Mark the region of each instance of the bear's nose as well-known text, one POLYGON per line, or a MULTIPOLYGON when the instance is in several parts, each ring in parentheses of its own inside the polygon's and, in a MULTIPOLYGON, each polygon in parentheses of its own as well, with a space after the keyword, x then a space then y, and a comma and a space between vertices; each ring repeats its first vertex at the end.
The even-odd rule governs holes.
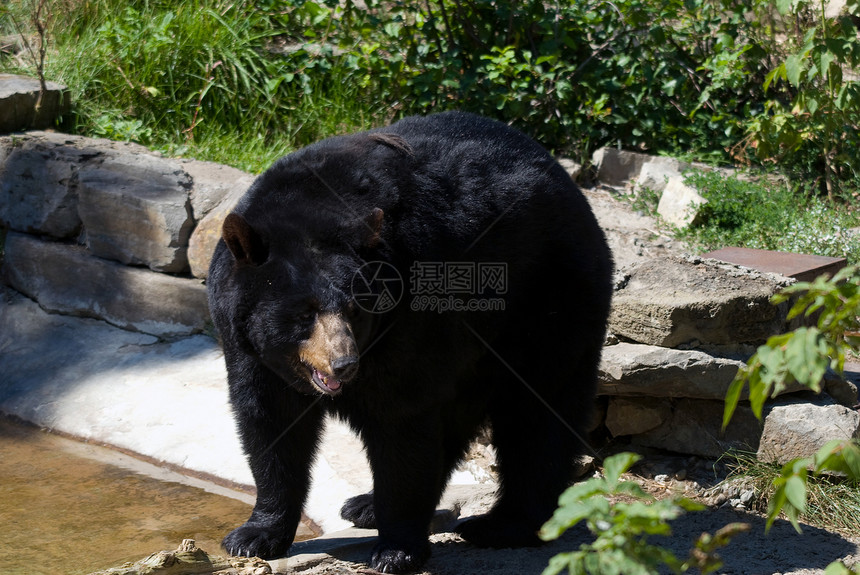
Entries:
POLYGON ((348 381, 354 377, 357 371, 359 358, 356 356, 344 356, 334 359, 331 363, 331 367, 333 371, 333 376, 337 379, 343 381, 348 381))

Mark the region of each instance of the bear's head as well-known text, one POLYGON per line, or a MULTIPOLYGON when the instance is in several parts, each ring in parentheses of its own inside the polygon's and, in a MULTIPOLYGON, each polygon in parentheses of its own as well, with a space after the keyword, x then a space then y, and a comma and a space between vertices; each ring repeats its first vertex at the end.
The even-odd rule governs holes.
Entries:
POLYGON ((353 298, 351 286, 356 273, 365 262, 364 256, 378 244, 383 221, 383 210, 373 207, 365 217, 339 225, 318 214, 309 217, 314 223, 279 221, 273 226, 270 218, 252 222, 243 215, 234 212, 227 216, 223 225, 222 238, 227 249, 221 256, 227 259, 226 283, 213 277, 221 294, 216 300, 212 316, 220 315, 222 321, 217 322, 224 338, 235 342, 246 352, 257 357, 283 380, 301 392, 337 395, 357 377, 361 349, 367 344, 377 318, 364 312, 353 298), (327 230, 313 237, 309 230, 327 230))
MULTIPOLYGON (((394 254, 388 244, 393 229, 384 226, 385 210, 395 211, 400 191, 410 185, 412 148, 398 136, 383 133, 333 137, 283 157, 257 179, 234 210, 224 221, 221 239, 211 265, 209 277, 210 309, 226 348, 237 349, 254 356, 286 382, 302 392, 338 395, 356 379, 362 350, 366 348, 380 322, 379 314, 369 313, 353 299, 353 282, 368 263, 388 260, 394 254)), ((364 286, 374 282, 363 278, 364 286)))

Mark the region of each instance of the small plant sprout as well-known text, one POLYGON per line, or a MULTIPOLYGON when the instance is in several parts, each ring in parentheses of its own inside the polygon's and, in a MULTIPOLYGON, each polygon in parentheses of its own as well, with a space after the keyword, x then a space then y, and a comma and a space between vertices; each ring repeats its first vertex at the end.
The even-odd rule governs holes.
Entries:
POLYGON ((603 477, 595 477, 568 488, 560 497, 559 506, 554 515, 542 528, 539 536, 546 541, 557 539, 566 530, 584 520, 589 530, 596 538, 591 544, 582 544, 578 550, 553 556, 542 575, 554 575, 567 569, 570 574, 657 574, 661 567, 667 567, 674 573, 684 573, 694 568, 703 573, 711 573, 721 566, 716 550, 726 545, 733 535, 747 529, 747 525, 735 524, 727 526, 714 535, 702 534, 688 558, 681 560, 669 550, 649 542, 649 536, 671 534, 669 522, 687 511, 698 511, 704 509, 702 505, 678 496, 657 501, 634 482, 622 480, 623 476, 641 457, 631 453, 620 453, 605 459, 603 477))

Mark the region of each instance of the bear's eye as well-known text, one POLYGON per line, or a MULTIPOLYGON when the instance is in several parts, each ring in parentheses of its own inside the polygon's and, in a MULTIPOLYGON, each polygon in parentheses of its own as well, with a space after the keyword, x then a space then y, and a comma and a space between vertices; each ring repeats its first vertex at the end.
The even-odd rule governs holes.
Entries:
POLYGON ((300 323, 307 324, 312 322, 315 320, 316 314, 313 310, 308 310, 297 315, 296 318, 300 323))

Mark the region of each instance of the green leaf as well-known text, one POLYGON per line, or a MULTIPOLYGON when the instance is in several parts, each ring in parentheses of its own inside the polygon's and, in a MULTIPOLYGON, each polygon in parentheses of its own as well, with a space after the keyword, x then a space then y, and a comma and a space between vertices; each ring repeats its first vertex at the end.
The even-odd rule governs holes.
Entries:
POLYGON ((787 481, 785 486, 786 496, 789 503, 802 513, 806 510, 806 483, 804 479, 798 476, 791 476, 787 481))
POLYGON ((824 337, 816 327, 802 327, 795 330, 794 334, 785 347, 784 355, 786 366, 792 376, 796 381, 817 392, 821 392, 821 382, 830 364, 830 359, 827 354, 828 348, 824 337))
POLYGON ((725 430, 733 415, 739 402, 742 391, 747 377, 749 377, 749 372, 744 368, 740 368, 735 378, 731 383, 727 392, 724 404, 724 411, 722 429, 725 430))
POLYGON ((784 64, 786 73, 787 80, 794 86, 799 86, 801 73, 803 72, 803 55, 792 54, 787 57, 784 64))
POLYGON ((551 558, 546 568, 542 571, 541 575, 555 575, 567 569, 573 574, 578 553, 574 552, 569 552, 567 553, 559 553, 551 558))
POLYGON ((824 572, 824 575, 851 575, 856 572, 854 572, 851 570, 840 561, 836 561, 828 565, 824 572))
POLYGON ((792 11, 794 4, 794 0, 776 0, 776 7, 780 14, 785 15, 792 11))
POLYGON ((632 465, 641 459, 639 455, 627 452, 623 452, 609 457, 604 460, 604 475, 608 486, 613 490, 621 475, 632 467, 632 465))
POLYGON ((638 498, 649 501, 653 499, 649 494, 647 494, 639 484, 631 481, 625 481, 617 484, 613 492, 615 494, 626 494, 638 498))
POLYGON ((830 64, 833 62, 837 55, 828 50, 826 50, 821 53, 819 60, 819 68, 822 75, 827 74, 830 68, 830 64))
POLYGON ((860 479, 860 444, 853 440, 834 440, 827 443, 818 450, 814 457, 816 474, 827 471, 845 474, 848 478, 856 481, 860 479))
POLYGON ((401 31, 402 27, 400 23, 391 21, 386 23, 383 27, 384 32, 388 35, 392 37, 398 37, 401 31))
POLYGON ((763 84, 763 88, 766 93, 770 85, 773 81, 781 79, 784 80, 786 79, 786 68, 784 63, 772 70, 766 75, 763 84))
MULTIPOLYGON (((776 519, 780 514, 787 501, 785 491, 777 479, 774 483, 775 490, 769 501, 765 531, 767 533, 776 519)), ((797 526, 796 528, 800 533, 800 530, 797 526)))
POLYGON ((773 483, 775 490, 769 504, 766 531, 768 531, 777 517, 782 513, 786 515, 796 531, 800 534, 801 530, 798 520, 799 515, 806 511, 806 480, 808 473, 807 468, 815 462, 809 458, 802 458, 790 461, 783 466, 780 476, 773 483))

